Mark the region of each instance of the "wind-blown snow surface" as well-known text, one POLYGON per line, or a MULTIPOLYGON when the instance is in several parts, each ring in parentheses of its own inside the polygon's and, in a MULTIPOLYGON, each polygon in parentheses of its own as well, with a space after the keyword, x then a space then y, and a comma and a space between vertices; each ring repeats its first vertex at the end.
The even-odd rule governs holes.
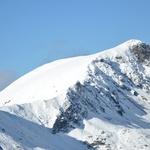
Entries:
POLYGON ((50 150, 68 150, 80 149, 119 150, 124 150, 128 149, 132 150, 139 149, 150 150, 150 46, 138 40, 130 40, 116 47, 100 53, 92 55, 59 60, 42 66, 24 76, 13 83, 0 93, 0 149, 6 149, 10 150, 15 149, 32 149, 39 150, 43 149, 50 150))

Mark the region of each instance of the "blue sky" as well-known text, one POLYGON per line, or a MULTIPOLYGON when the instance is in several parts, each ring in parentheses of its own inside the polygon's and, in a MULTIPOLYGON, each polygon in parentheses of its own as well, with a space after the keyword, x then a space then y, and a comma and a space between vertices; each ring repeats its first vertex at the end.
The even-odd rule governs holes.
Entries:
POLYGON ((150 0, 76 0, 0 0, 0 90, 2 89, 11 82, 34 69, 48 62, 63 58, 81 55, 85 55, 99 52, 117 45, 131 39, 138 39, 150 44, 150 0))

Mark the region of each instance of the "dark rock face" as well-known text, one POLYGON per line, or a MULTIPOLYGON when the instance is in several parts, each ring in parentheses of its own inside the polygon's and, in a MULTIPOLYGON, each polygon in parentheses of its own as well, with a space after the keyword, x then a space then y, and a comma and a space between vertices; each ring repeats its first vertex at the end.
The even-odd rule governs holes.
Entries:
POLYGON ((150 45, 148 45, 144 43, 139 43, 135 45, 134 44, 131 48, 130 46, 131 51, 136 57, 139 61, 139 62, 144 64, 148 66, 150 66, 150 45))
MULTIPOLYGON (((63 107, 60 111, 61 112, 59 116, 57 118, 53 126, 53 134, 54 134, 61 131, 62 132, 68 132, 70 128, 71 129, 75 128, 75 126, 80 126, 81 124, 81 119, 82 121, 84 117, 85 119, 87 115, 87 112, 84 107, 83 108, 79 100, 80 99, 74 99, 76 96, 76 98, 78 98, 77 95, 69 95, 71 94, 75 94, 71 89, 68 93, 68 95, 67 99, 69 100, 67 105, 68 105, 66 109, 64 111, 63 107)), ((65 103, 64 105, 66 105, 65 103)))

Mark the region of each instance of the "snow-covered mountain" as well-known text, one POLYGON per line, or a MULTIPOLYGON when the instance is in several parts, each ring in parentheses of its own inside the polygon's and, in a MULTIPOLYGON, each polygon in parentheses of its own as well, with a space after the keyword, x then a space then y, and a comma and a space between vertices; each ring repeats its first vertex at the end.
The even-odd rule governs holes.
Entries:
POLYGON ((134 150, 139 149, 150 150, 150 47, 149 45, 138 40, 130 40, 114 48, 92 55, 65 59, 59 60, 42 66, 25 75, 0 92, 0 149, 5 150, 14 150, 12 149, 29 150, 33 149, 36 150, 76 150, 74 149, 83 150, 89 149, 106 150, 134 150))

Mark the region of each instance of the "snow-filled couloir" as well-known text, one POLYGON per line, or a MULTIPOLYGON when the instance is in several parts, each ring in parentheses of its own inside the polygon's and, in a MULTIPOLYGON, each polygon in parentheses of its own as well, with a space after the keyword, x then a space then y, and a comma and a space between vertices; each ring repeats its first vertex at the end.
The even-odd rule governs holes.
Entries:
POLYGON ((81 149, 94 149, 111 150, 131 149, 129 150, 142 149, 149 150, 150 146, 149 138, 150 140, 150 47, 149 45, 138 40, 130 40, 116 47, 96 54, 59 60, 44 65, 36 69, 22 77, 0 92, 0 104, 1 108, 0 123, 0 148, 5 149, 13 149, 17 148, 24 149, 81 149))

